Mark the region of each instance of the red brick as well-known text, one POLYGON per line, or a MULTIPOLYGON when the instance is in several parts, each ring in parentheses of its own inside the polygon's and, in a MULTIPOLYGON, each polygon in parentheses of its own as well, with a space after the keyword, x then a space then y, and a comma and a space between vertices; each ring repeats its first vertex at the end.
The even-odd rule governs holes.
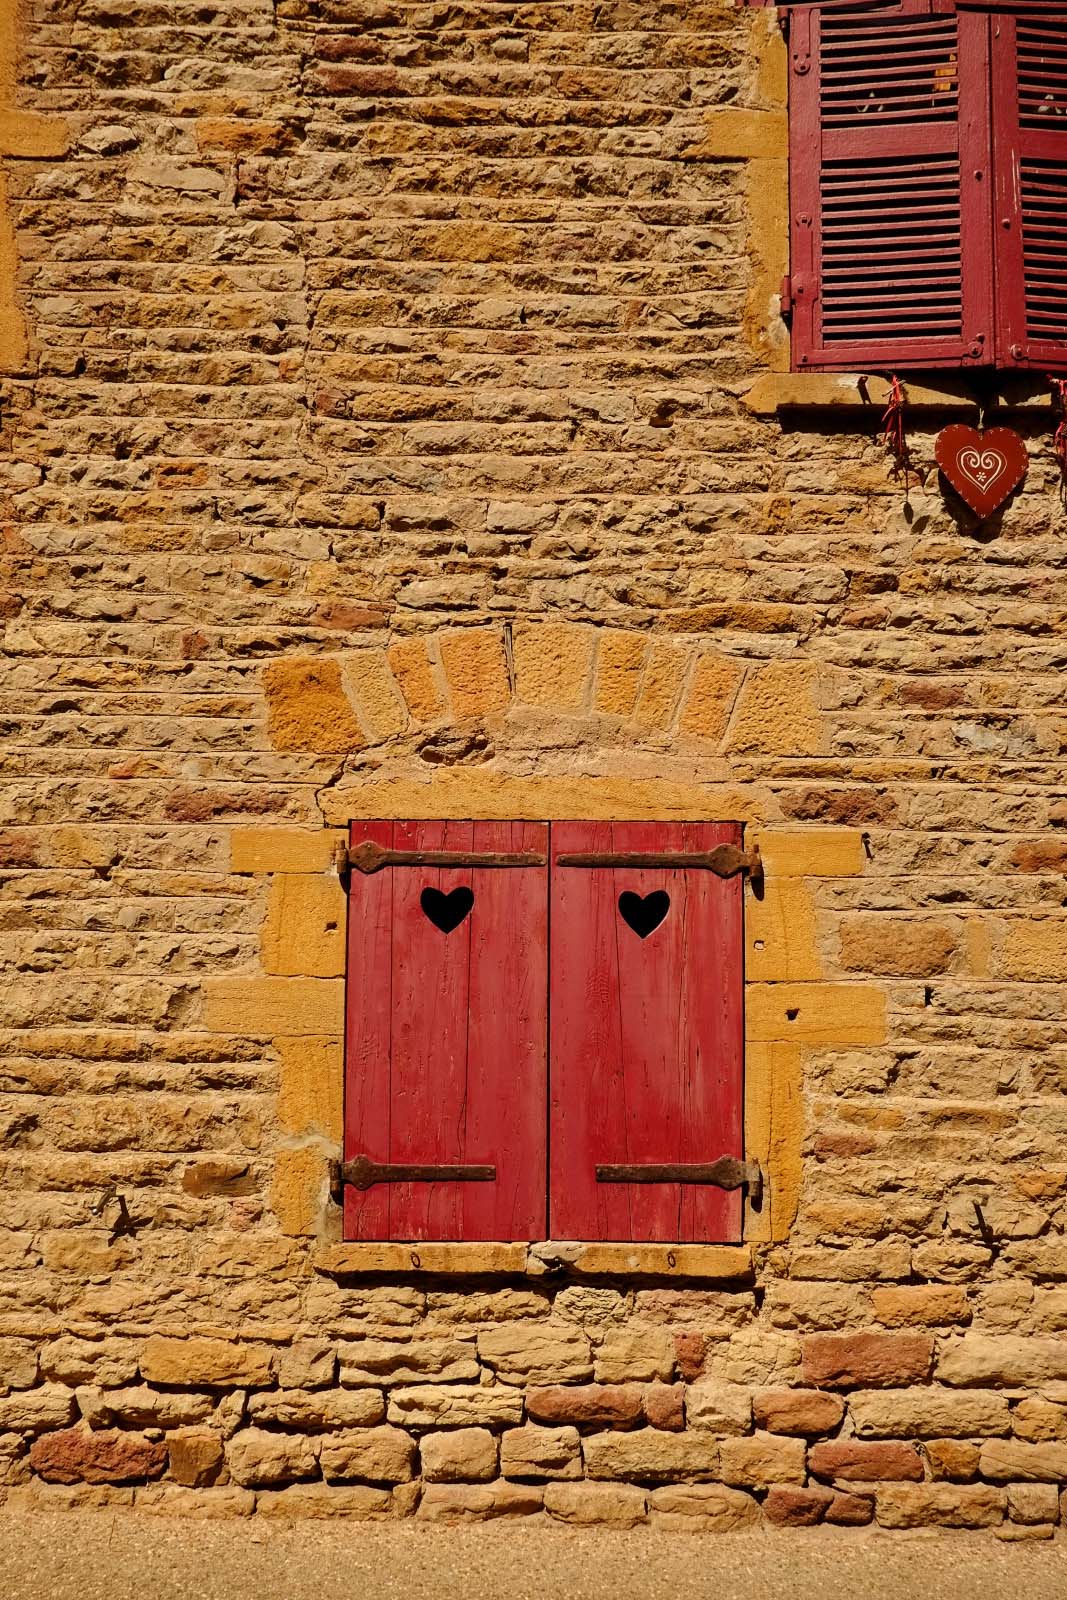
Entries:
POLYGON ((530 1418, 536 1421, 554 1423, 595 1424, 599 1426, 620 1427, 632 1426, 641 1421, 643 1414, 643 1397, 641 1389, 635 1385, 577 1385, 533 1388, 527 1393, 527 1410, 530 1418))
POLYGON ((901 1385, 925 1381, 931 1370, 934 1343, 932 1336, 915 1334, 850 1333, 810 1335, 802 1343, 803 1373, 806 1380, 816 1385, 845 1388, 853 1386, 879 1387, 901 1385))
POLYGON ((644 1397, 644 1415, 649 1424, 655 1428, 666 1431, 682 1431, 685 1425, 684 1408, 685 1384, 653 1384, 646 1389, 644 1397))
POLYGON ((808 1461, 810 1471, 818 1477, 868 1482, 887 1481, 922 1481, 923 1465, 915 1445, 902 1442, 879 1442, 869 1443, 852 1440, 837 1440, 818 1443, 810 1449, 808 1461))
POLYGON ((839 1396, 815 1390, 796 1390, 763 1391, 756 1394, 753 1403, 753 1413, 756 1426, 771 1432, 795 1436, 812 1437, 832 1432, 841 1422, 844 1412, 844 1402, 839 1396))
POLYGON ((117 1431, 84 1432, 78 1429, 67 1429, 47 1435, 35 1441, 30 1453, 30 1462, 33 1469, 47 1481, 66 1484, 87 1483, 126 1483, 158 1477, 164 1469, 167 1459, 166 1447, 139 1434, 117 1431))
POLYGON ((768 1521, 777 1526, 814 1526, 822 1521, 834 1499, 833 1492, 819 1487, 805 1488, 782 1486, 770 1488, 764 1503, 764 1513, 768 1521))

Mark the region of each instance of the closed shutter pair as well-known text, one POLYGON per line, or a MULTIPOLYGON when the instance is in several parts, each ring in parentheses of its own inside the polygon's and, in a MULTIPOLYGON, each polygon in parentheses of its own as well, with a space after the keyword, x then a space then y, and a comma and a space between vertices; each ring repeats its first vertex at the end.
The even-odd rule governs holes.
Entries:
POLYGON ((1012 0, 1000 6, 975 0, 904 0, 898 4, 801 4, 789 10, 791 267, 788 288, 796 368, 998 367, 1067 372, 1067 16, 1062 5, 1012 0))
POLYGON ((742 1156, 742 879, 693 866, 566 866, 560 859, 591 854, 690 856, 741 845, 741 825, 730 823, 383 822, 352 825, 350 853, 385 851, 384 865, 349 875, 344 1160, 351 1165, 344 1191, 344 1232, 348 1239, 599 1239, 661 1241, 731 1241, 740 1238, 741 1193, 706 1183, 605 1181, 602 1168, 615 1164, 698 1164, 742 1156), (467 1168, 453 1175, 377 1180, 380 1168, 467 1168))

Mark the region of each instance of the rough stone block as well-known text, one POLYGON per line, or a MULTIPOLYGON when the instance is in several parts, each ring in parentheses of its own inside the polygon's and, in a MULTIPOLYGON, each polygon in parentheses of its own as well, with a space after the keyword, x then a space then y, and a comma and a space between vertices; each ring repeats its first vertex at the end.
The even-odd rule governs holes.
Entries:
POLYGON ((701 1482, 720 1478, 717 1441, 705 1435, 664 1433, 647 1427, 630 1433, 612 1432, 587 1436, 583 1441, 583 1452, 587 1477, 596 1480, 602 1479, 701 1482))
POLYGON ((154 1335, 146 1341, 140 1356, 140 1372, 151 1383, 179 1386, 229 1387, 237 1385, 251 1387, 267 1386, 273 1379, 274 1353, 266 1346, 218 1339, 196 1338, 185 1339, 154 1335))
POLYGON ((712 652, 701 654, 697 661, 679 723, 679 733, 719 743, 725 734, 730 715, 743 675, 743 667, 732 658, 712 652))
POLYGON ((871 1293, 872 1309, 877 1320, 886 1327, 928 1326, 932 1327, 970 1322, 971 1312, 966 1292, 960 1286, 924 1284, 883 1286, 875 1287, 871 1293))
POLYGON ((146 1384, 132 1389, 103 1391, 85 1386, 75 1391, 82 1418, 93 1428, 118 1424, 140 1428, 175 1428, 203 1421, 215 1407, 216 1397, 209 1394, 154 1390, 146 1384))
POLYGON ((937 976, 952 970, 960 941, 960 924, 926 916, 919 918, 870 914, 845 918, 841 928, 840 963, 845 970, 874 975, 917 977, 937 976))
POLYGON ((523 623, 516 626, 513 641, 516 693, 518 699, 528 705, 574 712, 584 708, 590 678, 596 631, 583 625, 564 623, 523 623))
POLYGON ((43 1377, 72 1385, 87 1383, 106 1388, 119 1387, 136 1382, 138 1375, 138 1346, 135 1341, 110 1338, 91 1340, 72 1337, 63 1337, 44 1346, 40 1352, 41 1373, 43 1377))
POLYGON ((1010 1439, 993 1439, 981 1447, 980 1468, 982 1476, 995 1482, 1007 1482, 1013 1480, 1024 1482, 1067 1482, 1067 1443, 1048 1443, 1032 1444, 1010 1439))
POLYGON ((536 1516, 542 1509, 542 1489, 538 1486, 501 1482, 483 1485, 430 1484, 424 1491, 418 1506, 417 1516, 419 1520, 434 1522, 456 1522, 481 1521, 504 1516, 536 1516))
POLYGON ((388 661, 412 719, 424 722, 437 718, 444 710, 444 698, 439 688, 425 639, 399 639, 388 647, 388 661))
POLYGON ((400 1428, 389 1426, 364 1428, 323 1435, 319 1454, 323 1475, 329 1482, 353 1480, 394 1483, 407 1481, 414 1476, 415 1446, 410 1436, 400 1428))
POLYGON ((719 1476, 727 1483, 744 1488, 762 1488, 777 1484, 803 1483, 805 1478, 805 1445, 803 1440, 787 1438, 766 1433, 758 1433, 752 1437, 722 1439, 720 1447, 719 1476))
POLYGON ((705 1378, 689 1386, 686 1392, 686 1417, 690 1427, 720 1434, 745 1434, 752 1430, 752 1400, 749 1390, 744 1386, 712 1378, 705 1378))
POLYGON ((841 1423, 845 1409, 844 1401, 838 1396, 815 1390, 760 1390, 753 1398, 753 1415, 757 1427, 769 1432, 811 1438, 831 1432, 841 1423))
POLYGON ((390 1519, 397 1514, 394 1493, 385 1488, 362 1485, 347 1485, 312 1483, 298 1483, 279 1490, 260 1490, 255 1497, 256 1516, 296 1521, 306 1519, 320 1520, 342 1518, 348 1521, 382 1521, 390 1519))
POLYGON ((391 1423, 421 1427, 441 1427, 517 1425, 523 1421, 523 1397, 521 1391, 504 1385, 479 1388, 467 1385, 440 1386, 427 1383, 414 1387, 401 1387, 391 1391, 388 1400, 388 1418, 391 1423))
POLYGON ((802 1341, 803 1377, 812 1384, 837 1388, 876 1386, 895 1386, 924 1381, 929 1375, 933 1357, 933 1340, 930 1336, 915 1334, 847 1333, 810 1335, 802 1341))
POLYGON ((1054 1441, 1067 1441, 1067 1406, 1031 1396, 1020 1401, 1011 1413, 1012 1430, 1017 1437, 1031 1443, 1054 1441))
POLYGON ((866 1526, 874 1519, 874 1500, 869 1496, 838 1491, 834 1493, 832 1501, 825 1514, 825 1521, 831 1524, 843 1526, 866 1526))
POLYGON ((596 1352, 594 1377, 599 1384, 622 1384, 632 1380, 668 1380, 674 1375, 674 1340, 665 1330, 655 1327, 640 1328, 624 1328, 606 1338, 596 1352))
POLYGON ((318 753, 346 753, 364 748, 366 741, 354 710, 344 691, 340 663, 334 659, 286 659, 270 662, 264 670, 263 682, 267 705, 267 728, 271 744, 278 751, 318 753))
POLYGON ((191 1427, 178 1429, 169 1436, 167 1443, 169 1454, 169 1474, 179 1484, 189 1487, 199 1488, 213 1483, 223 1460, 223 1444, 219 1434, 209 1429, 191 1427))
POLYGON ((954 1528, 978 1528, 994 1526, 1002 1521, 1006 1505, 1006 1491, 986 1485, 959 1485, 944 1483, 918 1484, 895 1483, 877 1489, 875 1497, 875 1517, 879 1526, 889 1528, 911 1528, 927 1526, 954 1528))
POLYGON ((0 1385, 9 1389, 30 1389, 38 1378, 38 1351, 31 1342, 14 1339, 0 1338, 0 1385))
POLYGON ((297 1341, 277 1353, 277 1378, 280 1389, 310 1389, 328 1387, 334 1383, 337 1362, 333 1345, 327 1341, 310 1339, 297 1341))
POLYGON ((527 1411, 532 1419, 545 1423, 569 1423, 602 1427, 631 1427, 642 1419, 644 1407, 642 1391, 637 1386, 576 1385, 563 1386, 531 1387, 526 1394, 527 1411))
POLYGON ((619 629, 604 629, 599 632, 596 673, 595 709, 606 714, 621 717, 630 717, 636 704, 647 644, 642 634, 619 629))
POLYGON ((646 1421, 653 1427, 668 1431, 678 1432, 683 1430, 685 1425, 685 1384, 679 1383, 673 1385, 653 1384, 645 1389, 643 1397, 643 1410, 646 1421))
POLYGON ((261 936, 261 955, 263 970, 271 975, 322 978, 343 977, 345 960, 345 895, 339 880, 331 875, 278 874, 271 880, 266 917, 261 936))
POLYGON ((158 1477, 164 1470, 167 1460, 167 1446, 138 1434, 115 1431, 87 1432, 78 1428, 51 1433, 35 1441, 30 1452, 30 1467, 42 1478, 49 1482, 63 1484, 125 1484, 158 1477))
POLYGON ((1011 1415, 1006 1397, 989 1391, 959 1392, 931 1386, 856 1392, 849 1396, 849 1410, 855 1432, 860 1437, 921 1438, 982 1437, 1005 1434, 1011 1431, 1011 1415))
POLYGON ((665 730, 671 726, 682 692, 690 660, 689 652, 665 640, 653 638, 641 683, 638 701, 634 714, 637 722, 646 727, 665 730))
POLYGON ((1053 1524, 1058 1520, 1060 1492, 1053 1483, 1017 1483, 1007 1485, 1008 1514, 1013 1521, 1026 1524, 1053 1524))
POLYGON ((923 1447, 932 1479, 966 1482, 978 1476, 980 1448, 972 1443, 949 1439, 924 1441, 923 1447))
POLYGON ((407 708, 391 672, 385 652, 381 650, 363 650, 348 656, 344 663, 343 680, 359 712, 361 721, 374 741, 383 741, 403 731, 407 723, 407 708))
POLYGON ((815 1476, 834 1480, 872 1482, 885 1480, 906 1481, 921 1481, 924 1475, 922 1460, 915 1446, 909 1443, 883 1442, 875 1443, 844 1439, 817 1443, 810 1450, 808 1460, 810 1470, 815 1476))
POLYGON ((458 1382, 477 1379, 481 1375, 473 1342, 449 1338, 441 1339, 425 1338, 402 1342, 372 1339, 338 1346, 340 1384, 345 1386, 406 1384, 424 1379, 440 1382, 458 1382))
POLYGON ((770 662, 759 668, 744 684, 729 734, 728 749, 735 754, 763 754, 793 756, 817 755, 822 753, 824 742, 823 720, 817 701, 817 668, 814 663, 802 661, 770 662))
POLYGON ((446 1483, 493 1480, 498 1474, 498 1448, 496 1439, 488 1430, 480 1428, 466 1428, 425 1435, 419 1443, 423 1478, 432 1483, 446 1483))
POLYGON ((226 1462, 233 1479, 243 1487, 273 1486, 299 1479, 309 1479, 318 1477, 318 1441, 304 1436, 271 1432, 255 1428, 247 1428, 236 1433, 226 1445, 226 1462))
POLYGON ((502 636, 498 628, 474 627, 442 633, 439 642, 440 657, 451 701, 453 714, 457 721, 484 717, 505 711, 510 704, 511 692, 502 636))
POLYGON ((813 1526, 823 1521, 835 1498, 833 1491, 818 1487, 804 1488, 785 1486, 778 1486, 770 1488, 762 1505, 765 1519, 774 1526, 791 1527, 802 1527, 813 1526))
POLYGON ((601 1483, 556 1483, 547 1484, 544 1491, 544 1509, 556 1520, 576 1526, 599 1526, 632 1527, 645 1521, 647 1512, 647 1497, 645 1491, 632 1486, 601 1483))
POLYGON ((1067 1340, 1008 1335, 967 1334, 942 1346, 937 1366, 937 1377, 941 1382, 957 1386, 1016 1385, 1029 1387, 1045 1381, 1067 1379, 1067 1340))
POLYGON ((482 1361, 506 1381, 524 1380, 534 1384, 550 1384, 587 1379, 592 1376, 593 1369, 588 1338, 570 1324, 552 1322, 505 1325, 484 1331, 478 1335, 478 1353, 482 1361))
POLYGON ((33 1390, 17 1391, 6 1397, 0 1397, 0 1432, 38 1432, 65 1427, 76 1415, 75 1395, 69 1390, 59 1385, 49 1384, 33 1390))
POLYGON ((649 1496, 650 1520, 653 1527, 668 1532, 692 1532, 697 1533, 732 1532, 756 1526, 759 1519, 759 1504, 750 1494, 718 1484, 702 1485, 672 1485, 653 1489, 649 1496))
POLYGON ((575 1427, 554 1428, 528 1424, 524 1427, 506 1431, 501 1440, 501 1473, 505 1478, 566 1479, 580 1477, 582 1472, 580 1435, 575 1427))
POLYGON ((333 1428, 374 1425, 384 1420, 385 1404, 381 1391, 374 1389, 345 1390, 330 1389, 316 1391, 280 1390, 250 1395, 248 1403, 249 1415, 257 1425, 281 1426, 303 1431, 314 1431, 333 1428))

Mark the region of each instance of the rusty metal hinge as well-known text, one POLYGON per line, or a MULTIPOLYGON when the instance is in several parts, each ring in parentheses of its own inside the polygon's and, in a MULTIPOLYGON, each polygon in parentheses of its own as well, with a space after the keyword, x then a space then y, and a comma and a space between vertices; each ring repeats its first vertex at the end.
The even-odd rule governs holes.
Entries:
POLYGON ((376 1162, 364 1153, 347 1162, 332 1161, 329 1165, 331 1197, 339 1203, 343 1196, 343 1189, 347 1186, 365 1191, 377 1184, 421 1182, 483 1182, 496 1180, 496 1167, 491 1165, 403 1164, 385 1164, 376 1162))
POLYGON ((476 853, 457 851, 411 851, 391 849, 369 839, 352 848, 339 839, 335 847, 333 861, 338 875, 344 877, 353 869, 365 875, 374 874, 388 866, 438 868, 525 868, 545 866, 548 858, 536 852, 506 853, 476 853))
POLYGON ((713 1162, 693 1164, 679 1163, 645 1163, 596 1165, 596 1181, 604 1183, 673 1183, 714 1186, 727 1190, 747 1188, 749 1200, 754 1209, 759 1209, 762 1203, 764 1182, 762 1170, 757 1162, 740 1160, 732 1157, 722 1157, 713 1162))
POLYGON ((732 844, 723 844, 707 852, 618 853, 604 852, 566 853, 556 857, 556 864, 562 867, 641 869, 664 870, 691 869, 708 870, 722 878, 745 874, 758 892, 763 887, 763 866, 758 845, 753 845, 748 852, 732 844))

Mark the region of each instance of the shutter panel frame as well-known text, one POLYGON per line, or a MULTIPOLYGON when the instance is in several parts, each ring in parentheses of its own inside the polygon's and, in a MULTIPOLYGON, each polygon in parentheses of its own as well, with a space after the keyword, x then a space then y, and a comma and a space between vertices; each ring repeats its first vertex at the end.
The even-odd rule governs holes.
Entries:
POLYGON ((902 0, 897 6, 836 8, 829 18, 810 8, 790 15, 790 198, 793 370, 917 369, 989 366, 994 359, 991 251, 992 151, 989 93, 988 18, 961 14, 943 0, 902 0), (953 44, 955 118, 934 103, 924 118, 921 103, 932 92, 921 80, 931 66, 933 93, 938 93, 937 52, 953 44), (878 261, 879 238, 905 253, 903 266, 878 261), (923 214, 942 229, 941 249, 921 236, 923 214), (923 298, 915 290, 926 290, 926 315, 942 319, 935 331, 922 332, 923 298), (880 92, 885 100, 869 121, 867 107, 880 92), (952 262, 957 247, 960 261, 958 288, 952 262), (872 187, 872 172, 880 174, 881 192, 872 187), (908 90, 917 72, 920 78, 909 101, 908 90), (860 229, 875 230, 865 244, 860 229), (905 203, 892 209, 897 194, 905 203))

